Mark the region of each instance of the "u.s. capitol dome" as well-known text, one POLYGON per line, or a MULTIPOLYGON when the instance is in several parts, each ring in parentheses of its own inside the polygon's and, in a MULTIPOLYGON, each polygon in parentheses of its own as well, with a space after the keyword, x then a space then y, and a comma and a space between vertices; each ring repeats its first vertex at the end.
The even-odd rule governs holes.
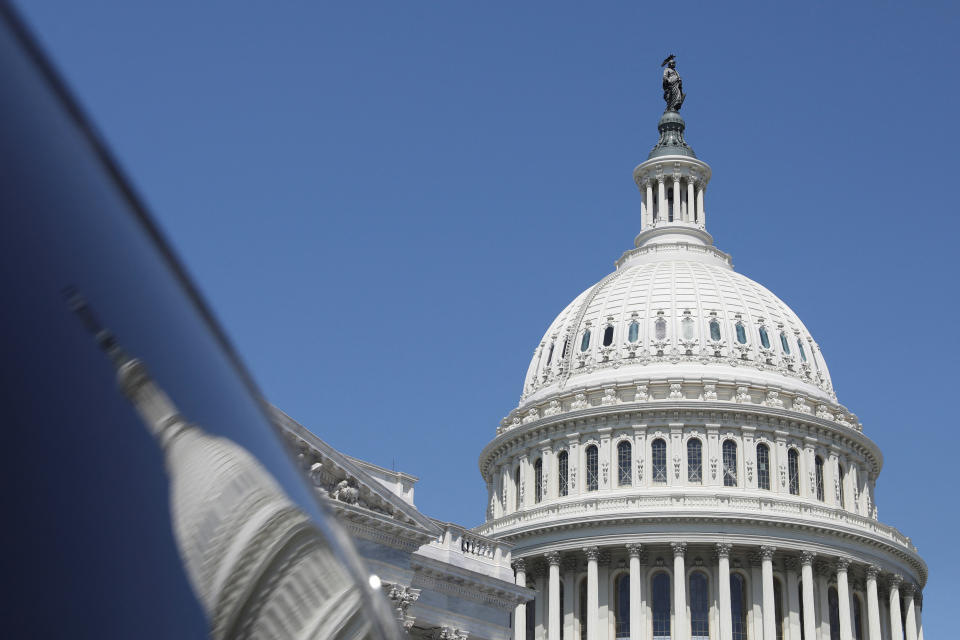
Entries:
POLYGON ((923 637, 920 610, 928 569, 908 537, 878 519, 875 487, 884 459, 853 413, 838 402, 825 359, 811 331, 786 304, 765 287, 734 271, 730 256, 715 248, 706 227, 705 191, 712 172, 684 140, 684 120, 669 108, 659 122, 659 141, 633 175, 643 199, 640 233, 611 274, 574 298, 549 325, 529 362, 519 405, 502 422, 479 458, 489 495, 487 519, 478 532, 514 543, 516 581, 537 591, 537 600, 517 608, 514 623, 515 640, 607 639, 742 640, 916 640, 923 637))

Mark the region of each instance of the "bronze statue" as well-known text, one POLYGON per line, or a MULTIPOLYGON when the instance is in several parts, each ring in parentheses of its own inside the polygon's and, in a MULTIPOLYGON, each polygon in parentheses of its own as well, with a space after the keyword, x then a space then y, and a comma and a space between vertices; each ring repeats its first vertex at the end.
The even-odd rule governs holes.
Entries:
POLYGON ((676 58, 674 54, 670 54, 660 65, 664 67, 662 84, 664 93, 663 96, 667 106, 665 111, 679 111, 685 99, 685 93, 683 92, 682 81, 676 69, 676 58))

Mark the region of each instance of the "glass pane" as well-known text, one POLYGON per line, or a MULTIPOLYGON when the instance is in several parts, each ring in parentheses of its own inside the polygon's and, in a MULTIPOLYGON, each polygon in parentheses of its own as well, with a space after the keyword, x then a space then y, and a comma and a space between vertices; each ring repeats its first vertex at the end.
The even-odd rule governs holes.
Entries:
POLYGON ((731 602, 732 640, 747 640, 745 580, 739 573, 731 573, 730 578, 731 602))
POLYGON ((584 352, 588 350, 590 343, 591 332, 588 328, 583 334, 580 347, 580 351, 584 352))
POLYGON ((780 336, 781 343, 784 353, 789 355, 791 353, 789 343, 787 337, 785 333, 781 333, 780 336))
POLYGON ((830 587, 828 591, 829 622, 830 632, 830 640, 840 640, 839 604, 837 592, 836 588, 830 587))
POLYGON ((709 640, 709 616, 708 583, 706 575, 698 571, 691 574, 689 582, 691 626, 691 640, 709 640))
POLYGON ((760 340, 763 347, 769 349, 770 345, 769 337, 767 331, 764 327, 760 327, 759 332, 760 340))
POLYGON ((670 577, 665 573, 659 573, 653 578, 652 585, 653 638, 653 640, 669 640, 671 636, 671 608, 670 577))
POLYGON ((666 322, 662 319, 658 319, 655 324, 655 335, 656 339, 661 340, 666 338, 666 322))
POLYGON ((757 445, 757 456, 758 488, 769 490, 770 486, 769 453, 769 448, 764 444, 757 445))
POLYGON ((596 491, 598 488, 598 451, 596 446, 591 446, 587 448, 586 455, 586 465, 587 491, 596 491))
POLYGON ((535 463, 534 470, 535 477, 534 482, 535 498, 535 502, 538 503, 542 500, 543 494, 542 487, 543 489, 542 459, 538 459, 535 463))
POLYGON ((558 492, 560 496, 566 496, 568 493, 568 455, 566 451, 562 451, 558 457, 558 492))
POLYGON ((630 638, 630 621, 629 617, 630 607, 630 603, 629 574, 624 574, 617 579, 616 586, 616 603, 615 618, 616 638, 630 638))
POLYGON ((653 482, 658 483, 666 483, 667 479, 666 452, 666 444, 664 440, 659 438, 654 440, 651 446, 652 458, 652 468, 653 482))
POLYGON ((815 460, 815 475, 817 499, 821 501, 825 499, 824 493, 823 464, 823 459, 818 456, 815 460))
POLYGON ((715 341, 720 341, 721 337, 720 325, 718 321, 714 320, 709 323, 710 333, 711 339, 715 341))
POLYGON ((551 342, 548 354, 547 363, 548 367, 551 363, 555 344, 551 342))
POLYGON ((791 449, 788 454, 789 491, 793 495, 799 495, 799 485, 800 481, 799 474, 799 455, 796 449, 791 449))
POLYGON ((807 358, 804 347, 800 339, 798 337, 797 341, 797 345, 799 350, 800 356, 802 361, 805 362, 807 361, 807 358))
POLYGON ((681 329, 682 331, 682 335, 685 340, 692 340, 694 337, 694 321, 691 317, 687 317, 683 319, 681 329))
POLYGON ((635 321, 630 323, 629 327, 628 338, 629 342, 633 343, 637 341, 639 336, 639 324, 635 321))
POLYGON ((612 344, 614 335, 614 326, 607 326, 604 331, 603 342, 603 346, 609 346, 612 344))
POLYGON ((618 484, 621 486, 631 485, 632 455, 632 448, 629 442, 623 441, 618 444, 618 484))
POLYGON ((724 482, 724 486, 737 486, 737 446, 733 441, 728 440, 724 442, 722 450, 724 482))
POLYGON ((692 483, 698 483, 702 482, 702 445, 700 440, 696 438, 692 438, 688 441, 687 448, 688 481, 692 483))
POLYGON ((745 344, 747 341, 745 330, 743 324, 737 323, 735 327, 737 341, 742 344, 745 344))

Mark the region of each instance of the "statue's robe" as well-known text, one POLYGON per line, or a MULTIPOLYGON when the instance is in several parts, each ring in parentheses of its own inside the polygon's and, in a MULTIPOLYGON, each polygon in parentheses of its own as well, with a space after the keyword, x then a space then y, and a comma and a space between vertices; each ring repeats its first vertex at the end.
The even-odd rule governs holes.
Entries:
POLYGON ((668 67, 663 71, 663 83, 664 99, 669 110, 679 110, 685 97, 682 90, 682 81, 677 71, 668 67))

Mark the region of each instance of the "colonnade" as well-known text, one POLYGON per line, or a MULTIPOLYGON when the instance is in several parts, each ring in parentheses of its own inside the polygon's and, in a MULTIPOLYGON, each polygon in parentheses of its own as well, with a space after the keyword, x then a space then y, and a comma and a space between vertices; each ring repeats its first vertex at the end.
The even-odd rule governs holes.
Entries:
POLYGON ((674 174, 672 175, 660 175, 655 179, 646 181, 641 190, 644 196, 644 213, 641 228, 646 229, 665 222, 682 222, 705 227, 704 196, 707 182, 702 178, 692 175, 674 174), (668 196, 668 190, 673 192, 668 196))
POLYGON ((815 552, 799 550, 779 551, 770 545, 750 546, 720 542, 709 544, 677 541, 664 545, 589 546, 576 551, 552 551, 542 556, 528 556, 514 561, 517 583, 537 589, 534 637, 527 637, 527 605, 518 605, 514 620, 515 640, 612 640, 616 637, 645 640, 829 640, 838 632, 841 640, 922 640, 918 589, 898 574, 881 571, 879 566, 856 563, 845 557, 817 556, 815 552), (656 603, 651 582, 660 572, 670 574, 670 628, 654 625, 656 603), (692 572, 703 572, 712 585, 709 589, 709 622, 704 621, 702 612, 694 634, 690 628, 696 614, 689 599, 693 599, 692 572), (629 608, 624 609, 616 590, 629 573, 629 608), (734 597, 730 576, 736 573, 739 592, 734 597), (615 616, 629 616, 629 626, 622 624, 615 616), (708 566, 703 562, 704 554, 713 560, 708 566), (856 581, 852 587, 850 573, 855 571, 856 581))

